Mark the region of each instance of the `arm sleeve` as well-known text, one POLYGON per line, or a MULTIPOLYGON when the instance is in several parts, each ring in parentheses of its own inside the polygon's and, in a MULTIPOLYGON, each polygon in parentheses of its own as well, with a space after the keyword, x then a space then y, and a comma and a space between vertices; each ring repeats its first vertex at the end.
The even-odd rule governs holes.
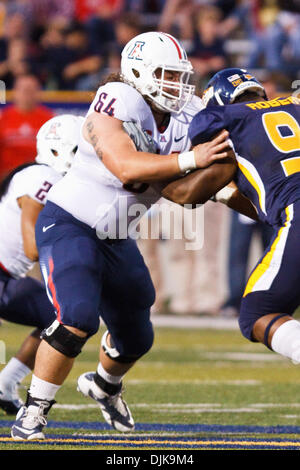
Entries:
POLYGON ((61 175, 50 167, 43 165, 34 165, 22 171, 21 171, 15 175, 14 180, 15 195, 16 199, 23 196, 27 195, 28 196, 37 202, 44 204, 46 203, 47 197, 48 192, 53 185, 61 178, 61 175))
POLYGON ((214 109, 213 108, 209 109, 206 108, 195 115, 193 119, 189 128, 189 136, 192 142, 193 147, 198 144, 204 143, 210 140, 220 131, 225 128, 224 124, 224 120, 223 116, 224 114, 223 110, 218 108, 214 109))

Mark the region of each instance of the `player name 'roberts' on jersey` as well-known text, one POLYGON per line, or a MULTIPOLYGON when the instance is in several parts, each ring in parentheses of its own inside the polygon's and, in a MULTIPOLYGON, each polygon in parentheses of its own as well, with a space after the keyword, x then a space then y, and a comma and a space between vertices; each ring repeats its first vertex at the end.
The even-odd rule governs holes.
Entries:
MULTIPOLYGON (((137 193, 126 190, 120 180, 109 171, 96 154, 93 146, 86 141, 81 132, 78 149, 72 168, 64 178, 50 190, 48 200, 60 206, 79 220, 96 229, 97 233, 100 238, 107 236, 121 238, 126 235, 128 226, 131 221, 131 228, 136 229, 132 220, 137 218, 137 214, 128 217, 128 211, 133 204, 143 204, 147 209, 160 198, 160 194, 150 187, 143 192, 137 193)), ((201 99, 195 96, 180 115, 171 114, 169 125, 161 134, 158 130, 150 108, 139 92, 125 83, 111 82, 99 88, 88 112, 87 116, 94 111, 114 117, 122 121, 131 121, 138 124, 149 133, 157 145, 159 153, 167 155, 173 152, 189 151, 191 143, 188 134, 188 127, 194 115, 203 108, 201 99)))
POLYGON ((294 97, 290 97, 264 101, 236 103, 223 106, 209 106, 198 114, 193 120, 188 131, 194 145, 207 141, 223 129, 228 129, 238 164, 238 169, 235 178, 239 190, 253 202, 257 209, 260 220, 271 225, 281 224, 282 211, 300 198, 300 160, 299 156, 300 142, 300 100, 294 97))

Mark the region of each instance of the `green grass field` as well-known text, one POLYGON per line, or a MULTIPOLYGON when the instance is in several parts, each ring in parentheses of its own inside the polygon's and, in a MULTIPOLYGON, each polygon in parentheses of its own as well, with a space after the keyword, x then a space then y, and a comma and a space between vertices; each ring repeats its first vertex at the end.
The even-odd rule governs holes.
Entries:
MULTIPOLYGON (((127 375, 125 382, 125 398, 131 409, 137 425, 135 432, 125 436, 104 426, 101 413, 91 400, 86 399, 76 391, 76 379, 84 371, 95 370, 98 359, 98 349, 102 331, 92 338, 85 346, 67 380, 57 395, 57 403, 49 413, 49 425, 46 429, 46 442, 22 444, 11 442, 9 421, 15 420, 0 411, 0 449, 72 449, 124 449, 129 447, 137 449, 177 449, 181 448, 244 449, 257 445, 261 448, 300 448, 300 371, 298 367, 271 352, 261 345, 248 343, 237 330, 229 331, 190 329, 156 328, 156 336, 153 348, 127 375)), ((0 328, 0 339, 6 344, 6 362, 14 354, 24 338, 31 329, 3 322, 0 328)), ((29 376, 23 385, 28 386, 30 382, 29 376)), ((19 392, 25 398, 25 388, 19 392)))

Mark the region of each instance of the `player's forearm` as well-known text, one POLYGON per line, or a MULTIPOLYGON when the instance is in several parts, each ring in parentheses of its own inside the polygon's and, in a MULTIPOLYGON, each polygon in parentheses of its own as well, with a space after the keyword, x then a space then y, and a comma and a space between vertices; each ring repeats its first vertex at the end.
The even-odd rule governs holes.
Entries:
POLYGON ((182 205, 187 204, 202 204, 207 201, 223 187, 231 181, 236 171, 236 161, 229 158, 220 163, 215 163, 208 168, 196 171, 193 172, 183 178, 178 179, 168 184, 162 191, 162 196, 172 201, 182 205))
POLYGON ((225 204, 230 208, 256 221, 258 221, 258 215, 254 205, 253 205, 251 201, 236 189, 232 194, 225 204))
POLYGON ((23 247, 25 255, 32 261, 38 261, 38 252, 36 244, 35 233, 35 227, 38 216, 43 207, 43 205, 37 202, 28 196, 24 195, 17 200, 18 204, 21 209, 21 230, 23 241, 23 247))
POLYGON ((32 224, 26 222, 23 219, 22 224, 23 246, 24 252, 27 258, 31 260, 32 261, 37 261, 39 256, 38 257, 38 252, 35 239, 35 234, 34 227, 32 227, 32 224))
POLYGON ((188 171, 198 168, 206 168, 212 166, 218 162, 222 162, 222 166, 228 161, 236 165, 235 157, 232 151, 228 151, 228 144, 226 140, 228 134, 227 131, 222 131, 216 138, 209 142, 197 145, 193 150, 187 152, 170 154, 166 156, 134 151, 126 146, 127 150, 126 154, 121 151, 111 151, 103 152, 102 157, 103 162, 124 184, 131 184, 135 182, 146 182, 150 183, 181 176, 188 171))
POLYGON ((127 156, 126 161, 119 159, 114 163, 111 158, 107 162, 104 155, 103 162, 124 184, 130 184, 138 182, 154 182, 174 177, 178 177, 182 174, 178 162, 178 154, 166 155, 156 155, 143 152, 135 152, 127 156))

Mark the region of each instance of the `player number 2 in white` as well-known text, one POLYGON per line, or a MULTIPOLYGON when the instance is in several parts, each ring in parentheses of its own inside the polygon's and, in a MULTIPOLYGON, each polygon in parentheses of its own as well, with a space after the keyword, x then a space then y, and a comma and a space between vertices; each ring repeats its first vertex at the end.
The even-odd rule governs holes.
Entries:
MULTIPOLYGON (((277 112, 271 112, 263 114, 262 120, 266 134, 274 147, 279 151, 283 153, 288 153, 298 151, 300 151, 300 127, 297 121, 291 114, 284 111, 279 111, 277 112), (288 135, 284 136, 280 133, 280 128, 288 128, 288 135)), ((300 171, 300 157, 292 157, 281 161, 282 168, 286 176, 289 176, 300 171)))

